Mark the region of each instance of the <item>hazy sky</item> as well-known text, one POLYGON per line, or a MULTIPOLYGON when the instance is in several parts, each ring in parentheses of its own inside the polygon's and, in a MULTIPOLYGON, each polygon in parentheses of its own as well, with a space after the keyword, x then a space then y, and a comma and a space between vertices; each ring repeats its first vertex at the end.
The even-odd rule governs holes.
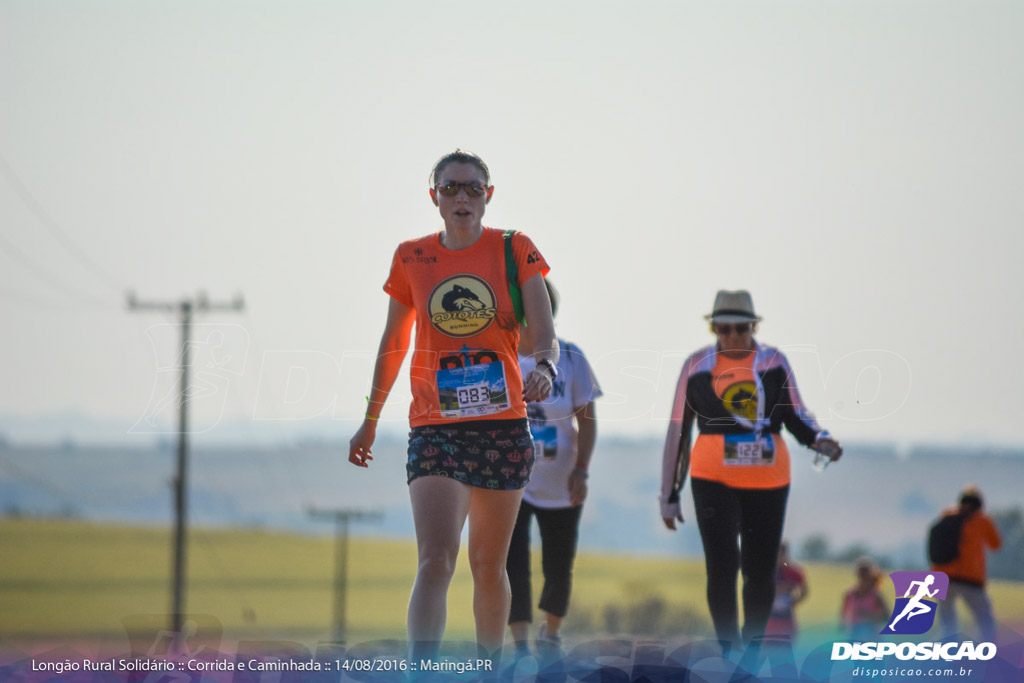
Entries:
MULTIPOLYGON (((177 328, 170 314, 127 312, 124 291, 134 289, 142 299, 168 301, 206 291, 214 302, 244 294, 244 313, 209 313, 196 318, 195 427, 208 435, 230 423, 287 435, 313 428, 347 439, 361 413, 387 304, 382 288, 396 243, 442 225, 427 195, 427 175, 436 158, 457 146, 477 151, 490 164, 497 189, 484 223, 527 231, 553 266, 551 277, 563 294, 558 332, 587 351, 606 393, 598 408, 603 433, 662 434, 683 355, 712 340, 703 320, 718 288, 749 288, 764 319, 758 338, 788 351, 805 398, 828 428, 845 439, 1021 442, 1016 391, 1024 385, 1021 256, 1024 239, 1024 5, 1019 2, 444 2, 0 2, 0 430, 17 437, 19 419, 50 414, 80 414, 105 420, 114 436, 152 434, 173 423, 177 328)), ((398 429, 408 408, 405 373, 384 415, 398 429)))

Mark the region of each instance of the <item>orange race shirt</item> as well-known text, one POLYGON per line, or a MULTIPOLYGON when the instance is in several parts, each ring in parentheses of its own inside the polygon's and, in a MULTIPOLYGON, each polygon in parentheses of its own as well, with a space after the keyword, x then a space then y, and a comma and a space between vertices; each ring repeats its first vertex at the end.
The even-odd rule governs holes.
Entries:
MULTIPOLYGON (((784 486, 790 482, 790 458, 787 447, 780 434, 765 434, 766 443, 762 443, 752 455, 747 454, 753 441, 733 441, 733 435, 703 434, 698 435, 691 454, 690 472, 692 477, 714 481, 738 488, 772 488, 784 486)), ((719 353, 711 373, 712 388, 728 413, 751 422, 756 421, 758 410, 758 395, 753 366, 755 354, 752 352, 744 358, 734 359, 719 353)))
MULTIPOLYGON (((966 518, 962 526, 958 557, 948 564, 932 564, 932 570, 946 573, 951 580, 958 580, 981 586, 985 585, 987 576, 986 565, 986 549, 997 550, 1002 546, 1001 538, 992 519, 982 512, 978 511, 966 518)), ((958 513, 958 507, 944 510, 943 517, 958 513)))
MULTIPOLYGON (((414 352, 410 368, 412 402, 409 415, 411 427, 470 420, 523 418, 527 416, 517 352, 520 329, 515 318, 505 265, 503 231, 485 227, 482 236, 467 249, 450 250, 440 244, 440 232, 404 242, 397 247, 384 291, 416 312, 414 352)), ((513 254, 518 268, 520 286, 536 274, 546 275, 550 267, 529 238, 517 232, 512 239, 513 254)))

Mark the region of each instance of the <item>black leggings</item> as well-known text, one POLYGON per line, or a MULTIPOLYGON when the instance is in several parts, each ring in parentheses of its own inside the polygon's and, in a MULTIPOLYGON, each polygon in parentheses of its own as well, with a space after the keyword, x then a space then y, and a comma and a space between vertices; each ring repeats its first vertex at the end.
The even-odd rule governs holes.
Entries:
POLYGON ((744 617, 742 635, 745 642, 763 636, 775 593, 775 573, 785 514, 789 486, 767 489, 740 489, 703 479, 691 479, 691 486, 699 530, 704 548, 707 577, 707 600, 718 639, 739 645, 740 641, 736 585, 737 574, 742 568, 744 617))
POLYGON ((524 500, 521 504, 511 540, 506 566, 511 588, 511 606, 509 622, 532 621, 530 551, 530 525, 532 516, 536 516, 541 535, 542 567, 544 582, 538 606, 541 610, 559 617, 564 617, 567 613, 571 589, 572 571, 577 546, 578 534, 582 506, 552 509, 536 507, 524 500))

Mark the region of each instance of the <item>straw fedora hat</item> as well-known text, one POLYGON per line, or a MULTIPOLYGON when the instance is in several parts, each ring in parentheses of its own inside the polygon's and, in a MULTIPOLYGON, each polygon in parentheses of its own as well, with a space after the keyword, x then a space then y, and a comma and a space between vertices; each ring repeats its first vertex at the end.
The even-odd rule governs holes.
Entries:
POLYGON ((727 323, 758 322, 763 319, 755 313, 751 295, 748 291, 744 290, 729 291, 725 290, 718 290, 712 312, 704 317, 714 323, 727 323))

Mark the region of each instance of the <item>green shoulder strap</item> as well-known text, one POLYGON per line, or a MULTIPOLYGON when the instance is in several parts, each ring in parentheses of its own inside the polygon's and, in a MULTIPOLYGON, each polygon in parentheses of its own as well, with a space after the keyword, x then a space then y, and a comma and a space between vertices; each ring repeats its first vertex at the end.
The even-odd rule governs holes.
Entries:
POLYGON ((525 326, 525 318, 522 300, 522 294, 518 282, 518 268, 513 254, 512 239, 517 231, 509 229, 503 233, 505 262, 509 289, 513 305, 515 317, 518 323, 525 326))

